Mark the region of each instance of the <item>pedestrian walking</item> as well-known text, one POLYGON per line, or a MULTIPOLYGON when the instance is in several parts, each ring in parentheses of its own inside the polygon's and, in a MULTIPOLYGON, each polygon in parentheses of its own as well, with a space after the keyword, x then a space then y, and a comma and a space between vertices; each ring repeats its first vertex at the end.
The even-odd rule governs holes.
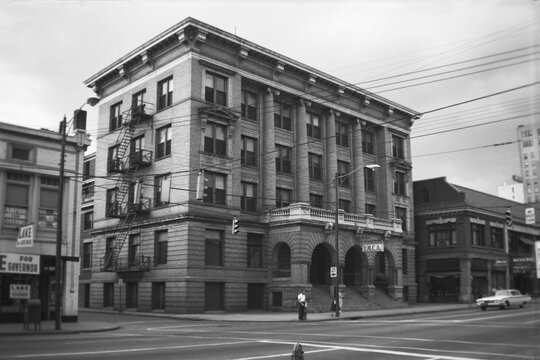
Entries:
POLYGON ((299 321, 306 320, 307 316, 307 303, 305 293, 303 290, 298 294, 297 298, 298 304, 298 317, 299 321))

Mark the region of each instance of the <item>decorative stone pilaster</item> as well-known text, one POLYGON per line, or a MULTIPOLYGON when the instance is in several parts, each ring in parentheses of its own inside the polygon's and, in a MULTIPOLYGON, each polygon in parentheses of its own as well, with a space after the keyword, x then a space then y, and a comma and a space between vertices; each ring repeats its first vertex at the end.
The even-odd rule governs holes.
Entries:
POLYGON ((462 303, 466 303, 474 301, 474 295, 472 292, 472 280, 471 259, 459 259, 460 275, 460 290, 459 301, 462 303))
POLYGON ((326 183, 328 184, 326 194, 328 201, 329 208, 334 209, 339 207, 338 199, 336 199, 335 188, 335 175, 338 171, 337 164, 337 150, 335 134, 336 134, 335 112, 331 110, 326 114, 325 129, 326 127, 325 138, 326 168, 326 183))
POLYGON ((274 114, 274 91, 270 86, 264 94, 263 101, 263 122, 261 127, 262 129, 262 150, 263 154, 262 159, 262 182, 263 186, 262 201, 262 205, 263 209, 270 209, 275 207, 276 189, 275 147, 275 137, 274 114))
POLYGON ((310 106, 310 103, 301 99, 297 106, 296 137, 296 180, 295 184, 296 192, 296 198, 298 202, 309 202, 309 170, 308 147, 307 127, 306 123, 307 119, 306 106, 310 106))
POLYGON ((353 211, 357 214, 365 214, 365 199, 364 176, 364 166, 362 146, 362 131, 363 121, 356 119, 352 124, 352 146, 353 150, 352 157, 352 170, 358 170, 353 173, 353 182, 355 190, 353 194, 353 211))

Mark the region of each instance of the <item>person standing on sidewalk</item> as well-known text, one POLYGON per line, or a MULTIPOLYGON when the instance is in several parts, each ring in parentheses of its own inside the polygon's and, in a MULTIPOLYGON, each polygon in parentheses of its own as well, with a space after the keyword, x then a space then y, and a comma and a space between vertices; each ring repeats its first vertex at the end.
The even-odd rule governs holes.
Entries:
POLYGON ((306 309, 307 305, 305 293, 303 290, 298 294, 297 298, 298 304, 298 317, 300 321, 305 320, 306 320, 306 309))
POLYGON ((340 290, 338 293, 339 300, 338 298, 339 304, 339 310, 340 316, 343 308, 344 298, 344 293, 340 290))

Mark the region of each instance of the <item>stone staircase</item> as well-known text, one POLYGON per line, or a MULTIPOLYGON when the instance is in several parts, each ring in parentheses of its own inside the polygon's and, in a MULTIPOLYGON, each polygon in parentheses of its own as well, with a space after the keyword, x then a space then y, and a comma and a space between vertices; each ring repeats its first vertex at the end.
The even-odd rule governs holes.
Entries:
MULTIPOLYGON (((330 312, 333 296, 330 290, 334 288, 329 285, 312 285, 311 294, 308 298, 308 311, 314 313, 330 312)), ((360 289, 355 287, 347 287, 343 289, 344 296, 343 307, 342 311, 356 311, 378 309, 382 308, 382 306, 376 303, 371 302, 361 295, 360 289)), ((383 300, 385 305, 387 300, 394 301, 386 294, 387 299, 382 296, 385 294, 381 295, 381 300, 383 300)))
POLYGON ((400 308, 406 307, 409 305, 405 302, 400 302, 395 300, 382 288, 380 288, 376 286, 375 289, 375 302, 379 307, 383 309, 400 308))

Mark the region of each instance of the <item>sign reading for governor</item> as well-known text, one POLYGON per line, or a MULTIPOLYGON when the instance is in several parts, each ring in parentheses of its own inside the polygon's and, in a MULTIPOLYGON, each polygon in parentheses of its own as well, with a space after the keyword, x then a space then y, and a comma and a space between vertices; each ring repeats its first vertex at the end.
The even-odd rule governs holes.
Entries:
POLYGON ((26 274, 35 275, 39 275, 40 271, 40 256, 38 255, 18 254, 0 253, 0 273, 26 274))

